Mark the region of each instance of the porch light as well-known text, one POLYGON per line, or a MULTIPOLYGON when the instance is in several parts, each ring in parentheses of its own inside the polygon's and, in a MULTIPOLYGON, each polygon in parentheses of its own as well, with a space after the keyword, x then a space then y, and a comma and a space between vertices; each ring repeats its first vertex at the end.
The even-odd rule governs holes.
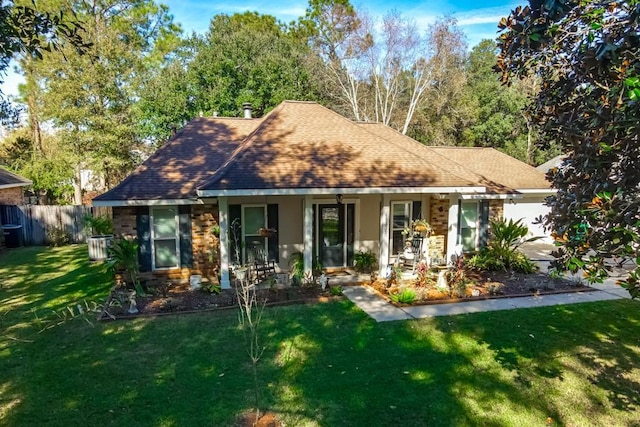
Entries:
POLYGON ((339 194, 336 195, 336 202, 339 206, 340 205, 343 203, 343 195, 339 193, 339 194))

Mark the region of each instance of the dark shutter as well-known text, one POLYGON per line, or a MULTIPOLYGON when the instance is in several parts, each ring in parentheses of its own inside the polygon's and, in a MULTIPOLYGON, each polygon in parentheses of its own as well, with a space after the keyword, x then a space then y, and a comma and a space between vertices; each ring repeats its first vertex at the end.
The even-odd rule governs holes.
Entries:
POLYGON ((238 262, 239 259, 241 264, 243 261, 241 257, 242 237, 242 229, 241 218, 242 210, 241 205, 229 205, 229 213, 228 217, 229 221, 228 225, 229 229, 228 235, 230 251, 229 250, 230 257, 230 261, 233 265, 238 262), (236 249, 241 253, 236 254, 236 249))
POLYGON ((193 259, 191 229, 191 219, 190 214, 191 210, 191 206, 185 205, 178 206, 179 222, 180 250, 180 261, 181 267, 192 267, 193 259))
POLYGON ((143 272, 151 271, 152 267, 151 248, 151 237, 150 222, 149 207, 138 207, 136 210, 136 225, 138 244, 138 259, 140 267, 140 271, 143 272))
POLYGON ((480 203, 480 229, 479 244, 481 248, 487 246, 488 241, 489 221, 489 200, 482 200, 480 203))
POLYGON ((279 233, 278 206, 277 204, 267 204, 267 228, 276 230, 276 234, 272 237, 268 237, 268 260, 274 260, 277 264, 279 261, 279 233))
POLYGON ((426 219, 426 217, 422 215, 422 205, 421 201, 413 201, 412 212, 412 220, 422 219, 426 219))

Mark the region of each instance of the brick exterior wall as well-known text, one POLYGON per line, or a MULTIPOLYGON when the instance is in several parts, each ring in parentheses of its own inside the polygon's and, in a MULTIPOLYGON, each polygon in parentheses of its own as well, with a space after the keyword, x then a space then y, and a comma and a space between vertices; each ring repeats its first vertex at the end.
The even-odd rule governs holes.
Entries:
POLYGON ((218 225, 217 219, 219 218, 218 210, 218 206, 210 205, 193 205, 191 213, 192 245, 193 255, 193 266, 194 274, 200 274, 212 280, 217 280, 216 272, 219 267, 219 238, 212 233, 213 227, 218 225))
POLYGON ((433 229, 432 235, 436 250, 439 251, 444 257, 446 254, 446 244, 448 232, 449 199, 445 199, 443 200, 432 198, 430 202, 430 209, 429 222, 433 229))
POLYGON ((113 217, 113 226, 114 236, 117 238, 134 238, 137 236, 136 225, 136 207, 113 207, 112 213, 113 217))
POLYGON ((504 200, 490 200, 489 207, 489 220, 492 221, 498 220, 503 218, 504 208, 504 200))
POLYGON ((24 205, 24 192, 23 187, 14 187, 10 188, 0 189, 0 204, 9 205, 24 205))
MULTIPOLYGON (((193 267, 161 271, 143 272, 139 278, 148 285, 160 284, 164 281, 187 282, 191 274, 199 274, 210 280, 217 280, 216 272, 219 264, 219 239, 211 233, 212 226, 217 225, 218 207, 211 205, 193 205, 191 212, 191 230, 193 261, 193 267), (213 261, 210 260, 213 253, 213 261)), ((113 207, 113 226, 115 238, 133 238, 137 237, 136 220, 136 207, 113 207)), ((122 279, 121 275, 117 274, 116 280, 122 279)))

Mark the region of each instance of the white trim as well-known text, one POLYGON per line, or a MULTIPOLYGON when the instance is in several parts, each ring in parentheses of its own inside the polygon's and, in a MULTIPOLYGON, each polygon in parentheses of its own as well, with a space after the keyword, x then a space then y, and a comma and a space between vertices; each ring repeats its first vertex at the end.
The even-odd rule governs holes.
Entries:
MULTIPOLYGON (((401 228, 403 232, 406 227, 411 227, 412 220, 413 216, 413 200, 394 200, 390 202, 389 232, 389 254, 391 258, 397 255, 397 252, 394 252, 392 247, 393 243, 393 231, 399 229, 394 227, 394 205, 405 205, 407 216, 407 225, 401 228)), ((400 248, 400 252, 403 247, 400 248)))
POLYGON ((308 195, 304 198, 303 213, 303 241, 304 247, 303 251, 304 273, 307 274, 311 274, 313 265, 313 201, 310 195, 308 195))
POLYGON ((448 225, 446 262, 449 263, 453 256, 455 252, 458 237, 459 233, 459 205, 457 197, 450 197, 449 200, 448 225))
POLYGON ((220 284, 222 289, 230 289, 231 287, 230 283, 229 264, 229 233, 228 210, 228 200, 225 196, 218 199, 219 213, 219 218, 218 222, 220 229, 219 241, 221 278, 220 284))
POLYGON ((389 262, 389 249, 390 241, 389 243, 390 227, 390 214, 391 204, 389 195, 383 195, 380 211, 380 220, 379 251, 379 275, 383 278, 389 262))
POLYGON ((153 200, 103 200, 105 201, 97 200, 92 201, 92 206, 97 207, 105 207, 109 206, 114 207, 139 206, 157 206, 180 205, 186 205, 205 204, 201 199, 164 199, 159 200, 155 199, 153 200))
POLYGON ((28 182, 30 183, 22 183, 8 184, 4 184, 0 185, 0 189, 6 189, 19 187, 23 187, 27 186, 32 185, 32 182, 28 182))
POLYGON ((313 188, 303 189, 299 188, 281 189, 253 189, 231 190, 197 190, 197 196, 202 197, 233 196, 253 196, 302 195, 306 196, 311 195, 332 195, 341 194, 348 196, 355 194, 418 194, 457 193, 486 193, 486 187, 482 186, 471 186, 467 187, 378 187, 356 188, 313 188))
POLYGON ((517 199, 521 199, 524 197, 523 194, 464 194, 459 197, 463 200, 502 200, 517 199))
POLYGON ((556 194, 558 190, 556 189, 516 189, 519 193, 524 194, 547 194, 549 195, 556 194))
POLYGON ((166 238, 162 238, 156 239, 154 236, 154 210, 172 208, 169 206, 162 206, 153 208, 151 208, 149 213, 150 219, 150 229, 151 251, 152 271, 164 271, 180 269, 181 267, 180 238, 180 230, 179 211, 176 205, 174 219, 176 227, 175 234, 175 246, 177 262, 177 265, 174 266, 157 268, 155 264, 155 244, 156 240, 161 240, 166 241, 172 239, 166 238))

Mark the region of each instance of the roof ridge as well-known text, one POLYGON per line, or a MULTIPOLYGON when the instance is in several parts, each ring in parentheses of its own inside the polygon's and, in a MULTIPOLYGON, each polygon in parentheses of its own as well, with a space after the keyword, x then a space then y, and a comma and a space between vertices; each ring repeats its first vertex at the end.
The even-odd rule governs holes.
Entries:
POLYGON ((272 121, 279 111, 283 109, 286 101, 283 101, 265 116, 261 119, 262 121, 253 131, 249 133, 232 153, 221 167, 216 170, 210 178, 198 187, 198 189, 205 188, 222 179, 245 150, 252 145, 252 138, 258 131, 265 127, 267 123, 272 121))
POLYGON ((139 172, 141 168, 145 167, 147 163, 151 163, 153 161, 152 159, 157 153, 161 153, 169 149, 170 145, 184 132, 185 128, 195 121, 203 117, 195 117, 188 122, 165 142, 152 153, 143 162, 136 166, 134 170, 129 174, 119 183, 114 187, 93 198, 99 200, 108 193, 112 190, 117 187, 126 185, 130 181, 136 177, 139 172))
MULTIPOLYGON (((469 173, 479 178, 484 178, 479 174, 469 169, 463 165, 445 156, 438 153, 429 146, 418 141, 404 134, 389 126, 382 123, 376 122, 368 122, 367 124, 374 124, 382 126, 396 133, 404 139, 408 140, 412 144, 420 147, 427 150, 434 155, 445 159, 450 162, 454 163, 469 173)), ((403 147, 400 147, 391 140, 384 138, 382 138, 397 147, 404 149, 406 151, 411 152, 403 147)), ((458 178, 465 180, 468 178, 463 177, 452 171, 448 171, 453 175, 458 178)), ((374 133, 372 132, 366 130, 370 133, 374 133)))
POLYGON ((493 151, 497 153, 502 157, 505 157, 511 160, 515 160, 519 161, 530 169, 535 170, 536 172, 544 174, 543 172, 538 169, 534 166, 530 165, 527 163, 509 155, 499 150, 494 147, 479 147, 447 146, 437 146, 439 147, 433 147, 437 149, 446 148, 467 149, 480 150, 493 151))

